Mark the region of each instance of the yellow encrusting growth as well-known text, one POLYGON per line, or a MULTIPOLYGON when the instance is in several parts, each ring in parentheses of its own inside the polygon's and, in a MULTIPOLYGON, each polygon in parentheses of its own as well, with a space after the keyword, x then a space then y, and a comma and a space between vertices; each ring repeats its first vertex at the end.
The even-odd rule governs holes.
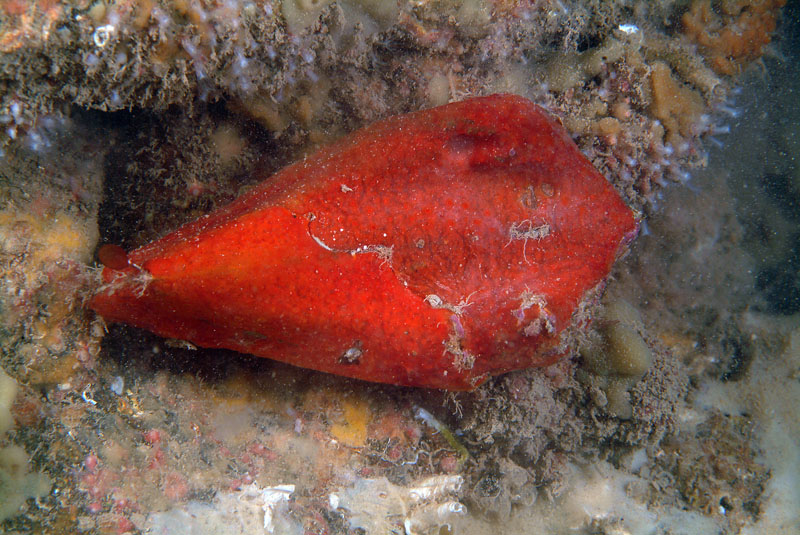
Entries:
POLYGON ((26 238, 29 244, 27 253, 32 255, 35 264, 58 259, 68 259, 88 263, 91 259, 91 250, 87 245, 96 243, 97 228, 65 212, 58 212, 41 216, 28 212, 22 212, 12 208, 0 211, 0 240, 4 246, 11 240, 26 238))
POLYGON ((85 264, 91 263, 93 246, 97 241, 98 231, 94 221, 61 211, 25 211, 15 207, 9 207, 0 212, 0 270, 9 292, 4 299, 3 314, 0 327, 12 330, 21 325, 27 325, 28 332, 38 344, 57 354, 63 353, 69 345, 65 331, 65 322, 78 304, 78 293, 85 280, 85 264))
POLYGON ((330 433, 336 440, 345 445, 353 447, 359 447, 364 446, 367 438, 368 425, 372 419, 372 414, 368 405, 364 399, 347 399, 342 402, 342 414, 340 420, 332 425, 330 429, 330 433))

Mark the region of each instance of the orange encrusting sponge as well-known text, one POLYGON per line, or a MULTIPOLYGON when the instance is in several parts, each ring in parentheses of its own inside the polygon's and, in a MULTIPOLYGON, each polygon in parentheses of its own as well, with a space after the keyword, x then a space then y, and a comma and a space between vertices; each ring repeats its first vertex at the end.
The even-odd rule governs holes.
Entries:
POLYGON ((622 245, 634 237, 638 221, 616 192, 582 155, 561 126, 533 103, 514 95, 492 95, 387 119, 358 131, 277 173, 226 207, 186 225, 163 238, 129 253, 127 267, 114 254, 114 265, 103 270, 104 285, 89 305, 107 320, 123 322, 204 347, 227 348, 322 371, 377 382, 458 390, 472 389, 492 375, 551 362, 559 356, 559 336, 586 294, 604 280, 622 245))

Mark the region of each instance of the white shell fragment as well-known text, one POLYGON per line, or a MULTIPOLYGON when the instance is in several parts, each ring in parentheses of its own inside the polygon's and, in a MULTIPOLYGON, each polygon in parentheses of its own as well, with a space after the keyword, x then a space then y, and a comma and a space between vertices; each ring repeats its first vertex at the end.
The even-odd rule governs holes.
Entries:
POLYGON ((352 486, 342 489, 329 496, 329 504, 333 510, 341 509, 345 510, 351 527, 355 529, 363 529, 367 535, 384 535, 388 533, 395 533, 402 529, 406 535, 418 535, 442 526, 447 526, 454 516, 466 514, 467 508, 455 498, 463 485, 463 478, 459 475, 439 475, 424 479, 408 487, 394 485, 385 478, 367 479, 359 479, 352 486))
POLYGON ((618 28, 619 30, 628 35, 638 33, 641 31, 639 27, 633 24, 620 24, 618 28))
POLYGON ((260 506, 263 510, 264 514, 263 525, 265 533, 273 533, 275 529, 273 522, 273 518, 277 512, 287 507, 289 498, 295 490, 295 486, 291 484, 279 485, 273 487, 261 488, 254 484, 242 488, 241 495, 242 499, 248 501, 261 501, 260 506))

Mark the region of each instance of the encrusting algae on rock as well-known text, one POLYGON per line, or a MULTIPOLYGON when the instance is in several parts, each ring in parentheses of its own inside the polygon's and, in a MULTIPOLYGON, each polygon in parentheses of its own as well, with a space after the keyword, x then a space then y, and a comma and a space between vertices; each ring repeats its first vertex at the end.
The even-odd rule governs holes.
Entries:
MULTIPOLYGON (((796 17, 798 7, 778 1, 463 1, 147 0, 13 0, 0 6, 0 50, 4 58, 0 98, 0 184, 3 269, 2 368, 19 386, 10 415, 16 423, 0 440, 27 460, 27 474, 46 473, 54 488, 14 510, 0 531, 18 533, 261 532, 267 509, 302 532, 344 534, 377 523, 376 533, 516 533, 646 531, 690 525, 693 532, 736 532, 739 526, 782 521, 768 506, 783 499, 780 471, 759 452, 763 426, 726 437, 727 422, 764 422, 756 408, 781 406, 761 400, 739 420, 718 404, 719 422, 691 402, 721 375, 730 392, 739 392, 752 371, 775 370, 749 356, 757 347, 775 348, 775 335, 731 325, 739 303, 753 309, 758 299, 737 257, 763 228, 773 237, 783 234, 769 216, 749 217, 745 235, 722 209, 732 191, 710 190, 700 168, 714 165, 714 146, 756 142, 773 127, 755 127, 747 97, 753 76, 770 75, 770 103, 797 77, 774 78, 796 17), (495 93, 513 93, 531 100, 561 121, 582 153, 642 217, 643 237, 614 269, 606 291, 586 293, 571 321, 593 318, 589 330, 560 330, 565 356, 553 365, 504 374, 465 394, 366 383, 218 349, 195 350, 132 327, 108 324, 81 305, 97 268, 86 265, 95 249, 104 266, 127 272, 138 248, 205 214, 211 214, 280 169, 347 133, 394 115, 495 93), (459 491, 410 506, 405 497, 430 478, 464 479, 459 491), (442 519, 438 509, 450 500, 469 511, 442 519), (297 490, 273 508, 266 495, 291 486, 297 490), (629 302, 643 320, 611 313, 620 302, 629 302), (692 284, 678 269, 697 264, 700 284, 692 284), (685 18, 707 16, 693 37, 685 18), (76 247, 65 248, 68 228, 78 229, 76 247), (249 515, 253 529, 237 531, 237 520, 249 515)), ((443 315, 448 335, 476 335, 464 318, 484 305, 480 294, 439 289, 420 295, 431 315, 443 315)), ((498 248, 532 264, 556 235, 552 223, 520 219, 509 225, 498 248)), ((548 317, 538 312, 554 303, 531 288, 522 289, 507 321, 547 344, 548 317)), ((399 262, 399 247, 358 252, 356 259, 393 275, 399 262)), ((793 121, 789 119, 770 145, 788 169, 793 121)), ((339 356, 353 368, 371 352, 351 342, 339 356)), ((333 250, 316 219, 305 230, 333 250)), ((459 345, 439 346, 443 361, 453 363, 459 345)), ((337 183, 338 194, 347 200, 359 190, 337 183)), ((787 407, 791 382, 787 378, 778 396, 787 407)), ((770 275, 774 293, 787 294, 770 275)), ((137 282, 153 282, 143 271, 137 282)))
POLYGON ((529 101, 513 95, 493 95, 385 120, 362 130, 284 170, 229 205, 129 254, 127 267, 115 261, 104 270, 105 285, 90 305, 107 320, 125 322, 204 347, 228 348, 331 373, 385 383, 461 390, 474 388, 492 375, 552 362, 564 351, 561 338, 579 304, 604 280, 620 249, 636 235, 637 219, 607 181, 585 159, 560 125, 529 101))

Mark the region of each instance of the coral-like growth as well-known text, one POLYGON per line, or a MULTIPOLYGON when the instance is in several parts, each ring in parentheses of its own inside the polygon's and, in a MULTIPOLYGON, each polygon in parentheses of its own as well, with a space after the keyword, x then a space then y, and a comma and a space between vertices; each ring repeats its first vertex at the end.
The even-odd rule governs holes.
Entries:
POLYGON ((771 42, 771 36, 776 27, 781 8, 786 4, 786 0, 727 0, 720 2, 717 9, 713 8, 710 0, 695 0, 688 11, 682 17, 684 32, 691 40, 700 46, 711 67, 719 74, 732 75, 738 73, 750 62, 760 58, 766 45, 771 42))
POLYGON ((704 111, 704 104, 699 94, 691 89, 680 84, 673 78, 669 66, 662 62, 656 62, 652 67, 650 78, 651 82, 652 97, 651 112, 664 126, 666 130, 666 142, 678 147, 684 139, 690 139, 699 132, 695 131, 701 124, 701 116, 704 111))

